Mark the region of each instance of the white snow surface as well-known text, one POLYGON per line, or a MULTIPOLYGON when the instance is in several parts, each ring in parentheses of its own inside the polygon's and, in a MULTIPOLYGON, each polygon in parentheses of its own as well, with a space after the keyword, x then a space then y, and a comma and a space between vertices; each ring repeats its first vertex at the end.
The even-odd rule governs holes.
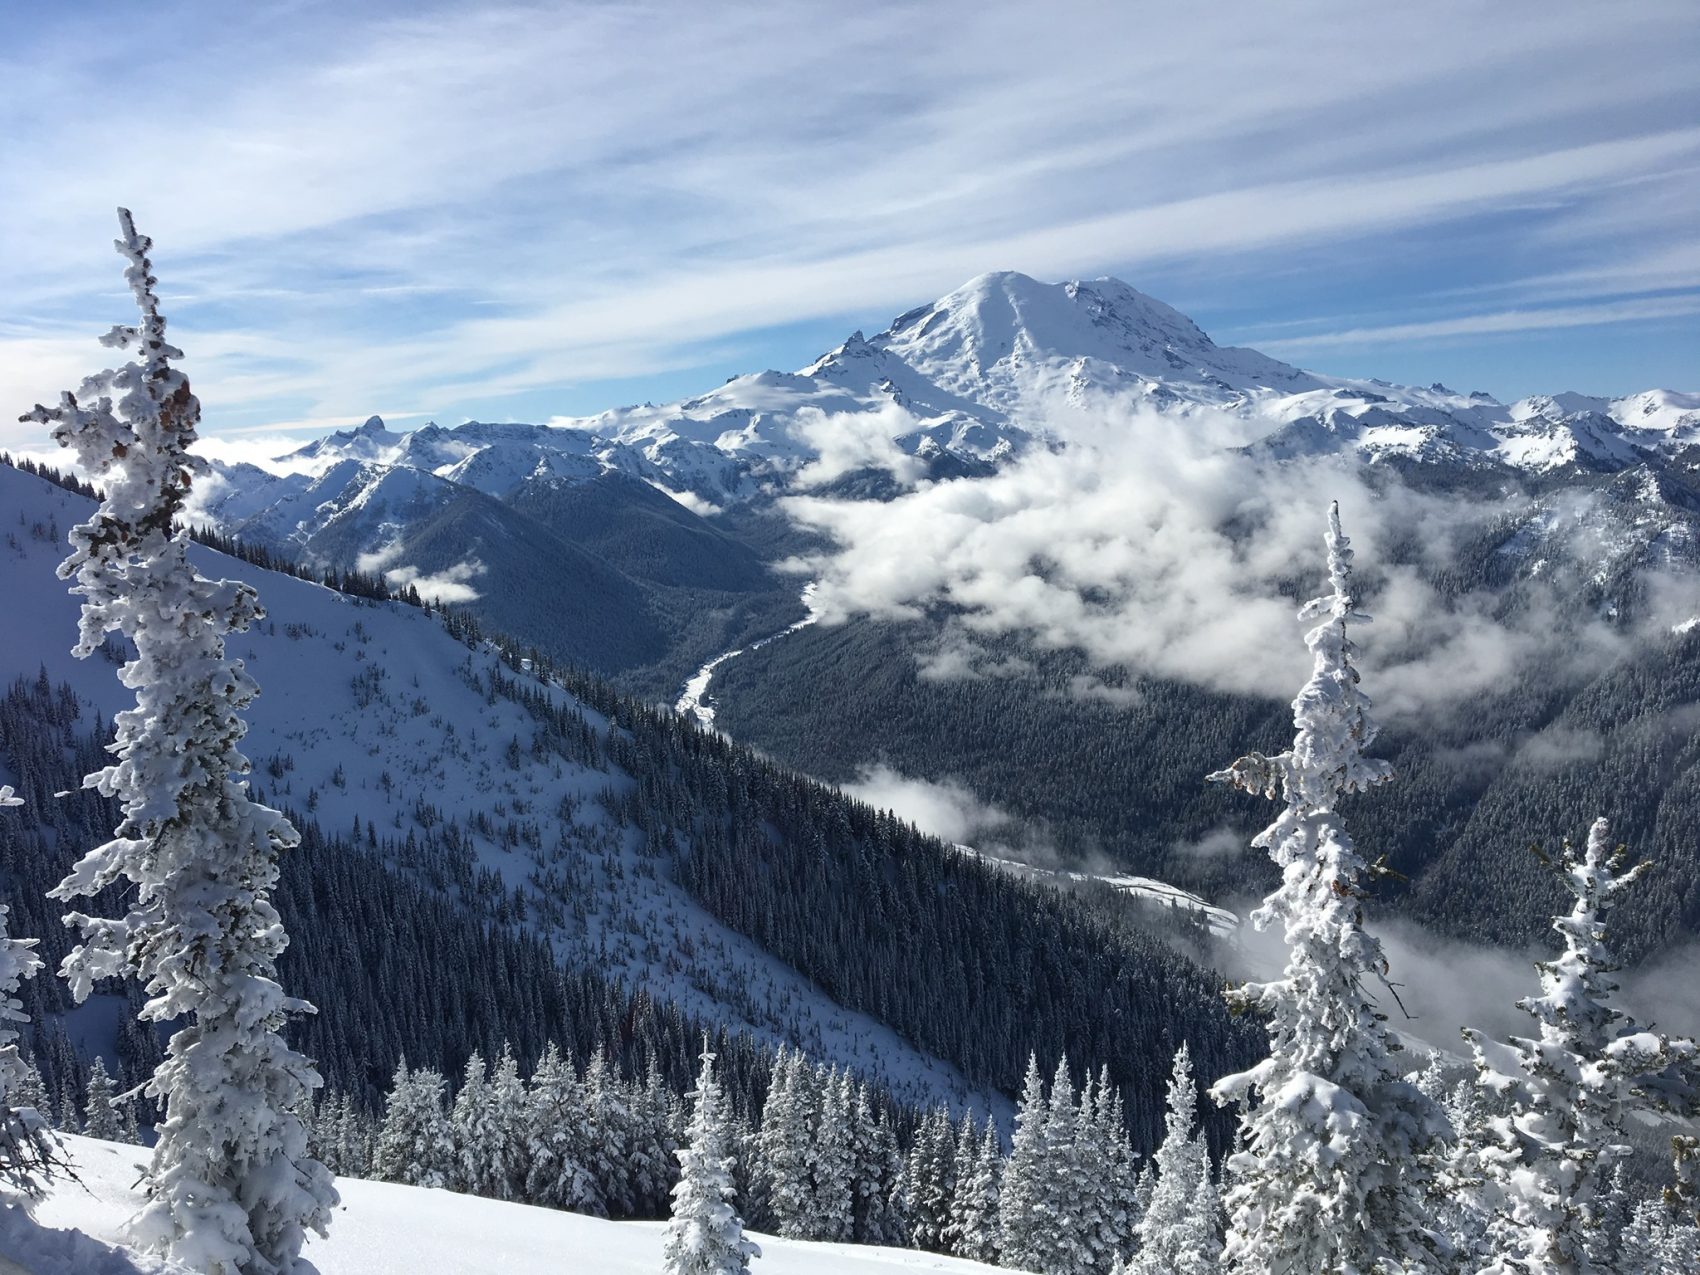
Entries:
MULTIPOLYGON (((521 707, 501 697, 490 703, 475 683, 501 662, 495 649, 471 650, 451 637, 431 615, 406 605, 366 602, 197 547, 191 553, 204 575, 244 579, 257 587, 267 618, 227 643, 262 688, 246 715, 251 729, 241 748, 254 764, 253 782, 263 799, 307 814, 328 831, 345 832, 356 817, 400 843, 425 805, 465 828, 483 865, 545 904, 573 897, 587 900, 582 924, 566 906, 544 930, 565 963, 587 963, 689 1010, 843 1065, 913 1101, 989 1109, 954 1067, 921 1053, 873 1018, 837 1005, 810 981, 707 913, 641 855, 636 831, 617 827, 597 802, 604 789, 630 789, 630 776, 585 769, 558 755, 531 756, 534 722, 521 707), (505 848, 501 832, 543 825, 538 847, 505 848), (470 828, 479 811, 489 817, 491 835, 470 828), (505 759, 511 739, 519 743, 517 766, 505 759)), ((0 510, 9 538, 0 544, 0 678, 7 684, 45 668, 52 682, 69 682, 85 704, 109 718, 132 701, 107 658, 72 659, 78 606, 55 575, 69 527, 87 516, 92 502, 0 464, 0 510)), ((606 720, 583 708, 593 728, 607 730, 606 720)), ((990 1109, 1007 1115, 1008 1101, 994 1097, 990 1109)), ((558 703, 573 703, 564 690, 551 688, 558 703)))
MULTIPOLYGON (((325 1275, 562 1275, 580 1271, 606 1275, 651 1275, 660 1269, 665 1223, 617 1222, 432 1189, 339 1178, 341 1201, 327 1239, 310 1238, 304 1255, 325 1275)), ((176 1275, 183 1268, 124 1250, 122 1224, 141 1204, 134 1185, 148 1154, 145 1149, 72 1136, 64 1140, 82 1184, 57 1181, 29 1219, 14 1210, 0 1215, 0 1275, 10 1275, 6 1261, 33 1275, 176 1275)), ((757 1275, 890 1275, 921 1271, 953 1275, 989 1275, 993 1267, 914 1250, 796 1241, 752 1233, 763 1253, 750 1267, 757 1275)))

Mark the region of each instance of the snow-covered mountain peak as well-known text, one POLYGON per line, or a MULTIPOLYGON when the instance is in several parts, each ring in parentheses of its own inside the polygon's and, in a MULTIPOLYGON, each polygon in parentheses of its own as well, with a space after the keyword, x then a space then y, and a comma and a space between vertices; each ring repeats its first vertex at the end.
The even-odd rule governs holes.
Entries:
POLYGON ((980 275, 931 305, 908 311, 869 343, 950 392, 1022 417, 1032 417, 1042 399, 1060 385, 1077 397, 1079 389, 1129 390, 1154 380, 1187 401, 1226 404, 1243 392, 1295 392, 1321 384, 1308 374, 1253 351, 1219 347, 1192 320, 1174 308, 1115 278, 1044 284, 1018 272, 980 275))
POLYGON ((303 472, 316 472, 344 459, 374 461, 386 460, 409 435, 391 432, 379 415, 371 415, 358 428, 339 430, 275 458, 276 462, 303 472))

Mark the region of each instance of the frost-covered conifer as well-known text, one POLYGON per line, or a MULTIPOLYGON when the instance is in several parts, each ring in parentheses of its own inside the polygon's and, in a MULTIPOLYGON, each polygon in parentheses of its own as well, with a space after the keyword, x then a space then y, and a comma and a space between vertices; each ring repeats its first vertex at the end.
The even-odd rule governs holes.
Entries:
POLYGON ((634 1088, 631 1095, 631 1178, 635 1213, 639 1216, 653 1216, 665 1211, 677 1176, 678 1132, 682 1124, 675 1099, 665 1086, 658 1072, 651 1070, 641 1085, 634 1088))
POLYGON ((1076 1213, 1081 1197, 1078 1191, 1081 1166, 1078 1161, 1076 1140, 1078 1096, 1074 1088, 1067 1057, 1060 1057, 1051 1085, 1045 1120, 1046 1158, 1050 1168, 1039 1195, 1040 1209, 1037 1242, 1041 1255, 1041 1268, 1047 1275, 1075 1275, 1085 1265, 1076 1213))
POLYGON ((1137 1198, 1137 1157, 1125 1131, 1122 1097, 1111 1084, 1108 1068, 1103 1067, 1098 1078, 1097 1125, 1095 1132, 1100 1149, 1098 1159, 1102 1166, 1101 1189, 1104 1201, 1095 1250, 1104 1266, 1128 1254, 1135 1243, 1135 1224, 1142 1211, 1137 1198))
POLYGON ((498 1199, 518 1200, 523 1198, 528 1168, 530 1106, 516 1060, 505 1043, 488 1088, 489 1120, 486 1179, 482 1193, 498 1199))
POLYGON ((84 1133, 89 1137, 109 1141, 118 1141, 121 1137, 121 1120, 115 1108, 116 1087, 108 1073, 101 1057, 97 1054, 91 1065, 86 1089, 84 1133))
POLYGON ((954 1185, 956 1134, 947 1109, 935 1106, 923 1119, 906 1158, 900 1190, 912 1246, 933 1252, 949 1252, 948 1228, 954 1185))
POLYGON ((592 1161, 590 1167, 610 1217, 629 1217, 633 1215, 636 1203, 631 1170, 633 1159, 633 1122, 628 1093, 605 1050, 598 1047, 586 1067, 585 1094, 594 1133, 591 1149, 592 1161))
POLYGON ((848 1073, 834 1070, 830 1075, 816 1078, 820 1099, 811 1150, 811 1174, 815 1207, 815 1218, 811 1238, 824 1241, 849 1242, 854 1236, 854 1192, 855 1152, 853 1132, 853 1085, 848 1073))
POLYGON ((1156 1178, 1147 1208, 1137 1224, 1138 1251, 1128 1264, 1129 1275, 1214 1275, 1220 1254, 1214 1209, 1214 1194, 1210 1178, 1209 1152, 1196 1128, 1197 1091, 1187 1046, 1184 1042, 1176 1052, 1168 1091, 1165 1137, 1154 1157, 1156 1178))
POLYGON ((1253 1069, 1221 1080, 1212 1091, 1219 1102, 1242 1101, 1246 1147, 1231 1157, 1226 1259, 1231 1269, 1265 1275, 1342 1275, 1351 1272, 1428 1270, 1444 1243, 1427 1218, 1430 1151, 1449 1134, 1443 1112, 1400 1074, 1393 1061, 1402 1048, 1370 990, 1387 972, 1380 944, 1364 930, 1364 864, 1336 812, 1339 799, 1391 778, 1388 764, 1365 755, 1377 733, 1355 669, 1348 625, 1368 619, 1356 611, 1351 578, 1352 555, 1335 506, 1330 510, 1326 539, 1332 592, 1307 604, 1299 616, 1322 621, 1306 635, 1314 672, 1293 703, 1296 733, 1292 748, 1276 756, 1248 755, 1210 778, 1284 802, 1282 814, 1252 844, 1267 849, 1282 872, 1282 883, 1252 916, 1258 928, 1281 924, 1289 957, 1281 979, 1234 989, 1231 1004, 1266 1015, 1271 1055, 1253 1069))
POLYGON ((606 1214, 595 1180, 587 1167, 593 1137, 583 1092, 571 1065, 553 1043, 549 1045, 534 1074, 529 1089, 530 1114, 528 1123, 530 1139, 525 1198, 532 1204, 594 1214, 606 1214))
POLYGON ((855 1086, 851 1120, 852 1198, 852 1236, 856 1243, 883 1245, 901 1245, 906 1239, 899 1217, 890 1205, 890 1196, 901 1174, 902 1165, 895 1138, 875 1112, 865 1082, 855 1086))
POLYGON ((1670 1071, 1693 1058, 1694 1045, 1641 1031, 1612 1003, 1617 965, 1606 939, 1607 919, 1620 894, 1641 878, 1649 864, 1625 868, 1623 847, 1613 845, 1606 820, 1595 821, 1583 850, 1567 842, 1560 860, 1548 863, 1574 900, 1570 911, 1552 920, 1563 949, 1555 958, 1539 963, 1541 994, 1517 1002, 1538 1024, 1538 1036, 1499 1042, 1474 1029, 1464 1032, 1474 1048, 1480 1085, 1507 1105, 1510 1112, 1491 1123, 1492 1141, 1479 1152, 1492 1261, 1483 1270, 1494 1275, 1584 1275, 1597 1269, 1595 1232, 1606 1222, 1613 1166, 1630 1151, 1624 1140, 1625 1123, 1634 1111, 1665 1100, 1670 1071))
MULTIPOLYGON (((40 939, 11 939, 7 928, 8 906, 0 903, 0 1189, 28 1197, 40 1190, 41 1181, 60 1161, 57 1145, 39 1108, 40 1075, 20 1055, 17 1043, 19 1034, 13 1024, 29 1021, 17 996, 22 980, 34 976, 43 963, 33 950, 40 939)), ((0 786, 0 808, 23 805, 10 786, 0 786)))
POLYGON ((732 1275, 747 1268, 752 1257, 760 1257, 760 1248, 745 1237, 736 1205, 730 1116, 713 1071, 714 1055, 706 1050, 706 1042, 694 1095, 695 1105, 687 1131, 687 1146, 676 1152, 682 1170, 672 1194, 673 1204, 663 1255, 663 1270, 669 1275, 732 1275))
POLYGON ((499 1199, 505 1178, 499 1163, 501 1143, 505 1132, 496 1106, 495 1090, 487 1065, 479 1052, 475 1051, 468 1058, 462 1084, 451 1107, 451 1121, 454 1152, 447 1184, 452 1190, 499 1199))
POLYGON ((943 1229, 944 1252, 959 1254, 964 1241, 964 1214, 977 1163, 979 1138, 972 1112, 966 1112, 954 1139, 954 1159, 951 1176, 953 1188, 943 1229))
POLYGON ((952 1252, 967 1259, 992 1264, 998 1262, 999 1204, 1003 1162, 1002 1152, 994 1124, 988 1120, 966 1175, 959 1177, 951 1221, 952 1252))
POLYGON ((1096 1079, 1088 1074, 1074 1114, 1073 1154, 1060 1184, 1071 1203, 1070 1223, 1077 1238, 1076 1268, 1085 1273, 1105 1270, 1126 1247, 1125 1236, 1108 1245, 1104 1239, 1116 1230, 1114 1222, 1117 1206, 1110 1194, 1113 1147, 1105 1137, 1099 1107, 1109 1100, 1109 1095, 1100 1093, 1096 1079))
POLYGON ((385 1115, 374 1148, 373 1173, 380 1179, 407 1185, 442 1187, 447 1185, 454 1156, 453 1131, 445 1106, 446 1079, 431 1068, 409 1072, 404 1061, 399 1064, 387 1098, 385 1115))
POLYGON ((1046 1108, 1042 1078, 1035 1055, 1030 1057, 1016 1116, 1016 1127, 1010 1156, 1005 1167, 999 1207, 999 1246, 1001 1263, 1006 1267, 1032 1271, 1041 1270, 1043 1257, 1040 1229, 1046 1220, 1048 1181, 1051 1166, 1046 1138, 1046 1108))
POLYGON ((788 1238, 808 1238, 812 1235, 815 1207, 811 1169, 813 1106, 808 1065, 799 1054, 782 1051, 776 1062, 763 1112, 760 1143, 768 1197, 768 1209, 778 1235, 788 1238))
POLYGON ((175 526, 199 463, 190 454, 200 410, 166 337, 147 254, 151 244, 121 209, 119 250, 142 317, 136 327, 114 327, 102 343, 138 355, 120 369, 96 374, 52 409, 39 406, 24 419, 47 424, 106 494, 94 517, 71 532, 73 552, 60 569, 83 599, 77 656, 90 656, 114 630, 131 639, 137 654, 119 672, 137 704, 115 718, 114 764, 86 778, 85 785, 119 801, 124 815, 113 839, 86 854, 52 894, 70 900, 121 885, 129 910, 117 920, 67 914, 83 938, 62 967, 79 1002, 99 979, 128 975, 146 987, 145 1020, 182 1023, 145 1091, 166 1107, 145 1188, 147 1203, 130 1224, 135 1241, 204 1272, 265 1275, 296 1270, 306 1230, 324 1231, 337 1198, 328 1172, 309 1155, 301 1113, 320 1081, 309 1060, 285 1046, 280 1032, 288 1016, 312 1007, 285 994, 274 976, 287 936, 271 900, 279 855, 299 840, 288 820, 249 797, 241 713, 259 689, 239 662, 225 657, 224 635, 246 629, 262 614, 253 589, 237 581, 207 581, 189 564, 186 535, 175 526))
POLYGON ((1671 1138, 1672 1156, 1672 1182, 1663 1193, 1665 1205, 1675 1213, 1700 1221, 1700 1138, 1688 1135, 1676 1135, 1671 1138))

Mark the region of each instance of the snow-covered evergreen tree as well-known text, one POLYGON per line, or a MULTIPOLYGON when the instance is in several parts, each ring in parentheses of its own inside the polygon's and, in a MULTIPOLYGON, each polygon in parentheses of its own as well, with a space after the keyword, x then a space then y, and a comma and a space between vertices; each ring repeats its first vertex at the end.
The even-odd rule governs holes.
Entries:
POLYGON ((115 718, 114 763, 84 782, 120 802, 123 816, 114 838, 85 855, 53 893, 63 899, 91 896, 120 883, 129 909, 118 920, 67 914, 83 939, 63 963, 76 1000, 84 1000, 96 979, 131 976, 146 988, 145 1020, 182 1021, 145 1091, 166 1107, 145 1188, 148 1202, 130 1225, 135 1241, 213 1275, 272 1275, 296 1270, 306 1230, 324 1231, 337 1198, 328 1172, 309 1156, 302 1112, 321 1081, 309 1060, 286 1046, 280 1032, 289 1015, 313 1008, 283 993, 275 965, 288 940, 271 898, 279 855, 299 840, 288 820, 249 797, 241 712, 258 691, 240 662, 225 657, 224 635, 248 628, 262 613, 252 587, 202 578, 187 559, 187 536, 175 525, 199 462, 190 454, 200 409, 167 338, 147 254, 151 246, 121 209, 119 249, 141 316, 139 325, 114 327, 102 343, 139 355, 123 367, 95 375, 53 409, 38 407, 24 419, 47 424, 106 495, 92 518, 71 531, 73 552, 60 569, 83 599, 77 656, 94 654, 114 630, 130 638, 137 654, 119 672, 137 704, 115 718))
POLYGON ((851 1121, 853 1177, 852 1222, 853 1239, 857 1243, 894 1246, 906 1243, 906 1234, 899 1215, 889 1201, 901 1175, 902 1163, 894 1134, 876 1114, 865 1083, 857 1083, 851 1121))
POLYGON ((1003 1157, 994 1123, 989 1119, 965 1171, 959 1175, 950 1221, 951 1251, 961 1257, 989 1264, 998 1262, 999 1210, 1003 1157))
POLYGON ((398 1065, 387 1100, 385 1114, 375 1145, 373 1171, 378 1178, 407 1185, 442 1187, 449 1183, 454 1156, 453 1128, 445 1108, 446 1079, 432 1068, 409 1072, 404 1061, 398 1065))
POLYGON ((669 1275, 732 1275, 747 1268, 752 1257, 760 1257, 760 1247, 746 1238, 737 1209, 733 1178, 732 1121, 714 1073, 714 1055, 706 1050, 706 1042, 694 1097, 695 1105, 687 1130, 687 1145, 676 1152, 682 1170, 672 1194, 673 1202, 663 1255, 663 1270, 669 1275))
POLYGON ((763 1111, 760 1144, 770 1217, 778 1234, 786 1238, 809 1238, 813 1231, 815 1207, 811 1169, 813 1108, 808 1065, 799 1053, 782 1051, 775 1064, 763 1111))
POLYGON ((1673 1212, 1700 1222, 1700 1138, 1689 1135, 1672 1136, 1672 1181, 1663 1193, 1665 1205, 1673 1212))
POLYGON ((593 1137, 582 1086, 558 1047, 550 1043, 539 1063, 530 1083, 529 1150, 525 1197, 532 1204, 600 1215, 607 1212, 588 1164, 593 1137))
POLYGON ((1553 919, 1563 950, 1553 959, 1539 963, 1541 994, 1517 1002, 1539 1026, 1536 1037, 1499 1042, 1474 1029, 1464 1033, 1474 1047, 1480 1085, 1509 1106, 1509 1113, 1491 1123, 1492 1142, 1480 1152, 1492 1260, 1483 1271, 1498 1275, 1581 1275, 1610 1266, 1595 1263, 1603 1250, 1596 1237, 1611 1207, 1612 1168, 1631 1150, 1624 1142, 1625 1123, 1633 1112, 1658 1100, 1647 1091, 1662 1084, 1662 1068, 1691 1059, 1694 1046, 1641 1031, 1613 1004, 1617 964, 1607 941, 1607 918, 1621 895, 1645 874, 1647 863, 1626 868, 1623 847, 1613 845, 1606 820, 1596 820, 1582 850, 1567 842, 1560 860, 1547 862, 1574 900, 1570 911, 1553 919))
POLYGON ((1214 1192, 1210 1177, 1209 1151, 1196 1127, 1197 1087, 1193 1077, 1189 1049, 1184 1042, 1176 1052, 1168 1092, 1165 1138, 1153 1157, 1156 1177, 1148 1206, 1137 1224, 1138 1250, 1127 1266, 1129 1275, 1210 1275, 1217 1270, 1220 1253, 1214 1208, 1214 1192))
POLYGON ((676 1156, 684 1123, 678 1101, 666 1088, 658 1072, 650 1070, 642 1083, 634 1088, 632 1095, 632 1160, 631 1177, 635 1212, 640 1216, 654 1216, 666 1211, 673 1187, 678 1177, 676 1156))
POLYGON ((853 1127, 854 1107, 853 1086, 849 1073, 835 1070, 823 1077, 817 1072, 816 1081, 820 1098, 811 1149, 810 1165, 815 1214, 811 1238, 824 1241, 847 1242, 854 1238, 855 1154, 853 1127))
POLYGON ((525 1086, 520 1077, 517 1062, 508 1046, 504 1045, 491 1079, 488 1092, 490 1141, 487 1151, 486 1194, 499 1199, 518 1200, 523 1199, 527 1177, 530 1136, 529 1122, 531 1111, 525 1086))
MULTIPOLYGON (((56 1143, 39 1108, 44 1102, 39 1074, 19 1055, 17 1023, 29 1022, 17 994, 23 980, 34 976, 43 963, 33 950, 40 939, 15 939, 8 935, 9 906, 0 903, 0 1189, 29 1197, 40 1189, 41 1181, 60 1160, 56 1143)), ((0 786, 0 809, 23 805, 10 786, 0 786)))
POLYGON ((1101 1168, 1102 1211, 1094 1251, 1100 1255, 1100 1264, 1107 1267, 1128 1254, 1136 1243, 1135 1225, 1143 1212, 1137 1189, 1138 1175, 1137 1156, 1126 1134, 1122 1099, 1111 1083, 1108 1068, 1103 1067, 1098 1078, 1097 1123, 1095 1132, 1100 1150, 1097 1155, 1101 1168))
POLYGON ((1246 1146, 1229 1159, 1227 1261, 1231 1269, 1265 1275, 1317 1275, 1430 1269, 1443 1242, 1427 1220, 1431 1150, 1449 1135, 1443 1111, 1400 1075, 1394 1061, 1402 1047, 1370 989, 1387 971, 1381 945, 1364 930, 1364 878, 1369 869, 1353 846, 1336 809, 1342 797, 1388 780, 1391 768, 1365 754, 1378 733, 1358 683, 1348 625, 1368 619, 1355 609, 1349 543, 1341 531, 1337 504, 1329 512, 1326 540, 1332 592, 1307 604, 1299 616, 1322 621, 1306 634, 1313 672, 1293 703, 1296 733, 1292 748, 1276 756, 1250 755, 1210 777, 1283 802, 1282 814, 1252 844, 1267 849, 1282 873, 1282 883, 1252 916, 1258 928, 1281 924, 1289 956, 1281 979, 1235 988, 1231 1004, 1266 1015, 1271 1055, 1251 1070, 1221 1080, 1212 1091, 1219 1102, 1241 1101, 1246 1146))
POLYGON ((1042 1076, 1035 1055, 1030 1057, 1016 1116, 1016 1125, 1010 1155, 1005 1167, 999 1206, 999 1258, 1004 1267, 1032 1271, 1041 1271, 1044 1253, 1040 1231, 1046 1220, 1048 1181, 1051 1167, 1046 1140, 1046 1106, 1042 1076))
POLYGON ((1072 1165, 1061 1184, 1072 1199, 1071 1222, 1078 1238, 1077 1269, 1083 1272, 1102 1272, 1117 1260, 1127 1247, 1127 1237, 1118 1231, 1117 1219, 1123 1203, 1112 1198, 1112 1182, 1115 1148, 1102 1123, 1102 1108, 1113 1101, 1113 1095, 1101 1092, 1096 1078, 1088 1075, 1075 1112, 1072 1165))
POLYGON ((1039 1269, 1047 1275, 1085 1275, 1094 1270, 1094 1256, 1087 1241, 1092 1215, 1094 1165, 1090 1162, 1091 1140, 1081 1143, 1080 1095, 1075 1089, 1066 1056, 1061 1057, 1054 1074, 1045 1121, 1046 1156, 1050 1169, 1039 1196, 1041 1202, 1036 1240, 1040 1256, 1039 1269))
POLYGON ((584 1082, 584 1092, 594 1134, 590 1147, 591 1161, 590 1168, 610 1217, 630 1217, 634 1212, 636 1203, 632 1177, 633 1120, 628 1093, 605 1050, 598 1047, 587 1064, 584 1082))
POLYGON ((84 1133, 88 1137, 110 1141, 121 1140, 121 1121, 115 1106, 116 1088, 100 1056, 96 1055, 90 1067, 84 1110, 84 1133))
POLYGON ((972 1112, 966 1112, 958 1128, 954 1141, 954 1159, 951 1176, 953 1191, 949 1201, 943 1233, 944 1251, 958 1254, 963 1244, 963 1228, 968 1194, 977 1166, 979 1138, 972 1112))
POLYGON ((461 1086, 452 1103, 450 1118, 454 1151, 447 1183, 450 1189, 470 1194, 497 1197, 498 1180, 495 1173, 494 1152, 501 1135, 495 1110, 490 1075, 482 1055, 476 1049, 468 1058, 461 1086))

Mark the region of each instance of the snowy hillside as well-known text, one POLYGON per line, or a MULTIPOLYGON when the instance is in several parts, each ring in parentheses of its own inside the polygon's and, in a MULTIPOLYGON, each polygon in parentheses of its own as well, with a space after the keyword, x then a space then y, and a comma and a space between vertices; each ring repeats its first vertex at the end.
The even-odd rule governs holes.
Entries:
MULTIPOLYGON (((328 1239, 310 1238, 305 1255, 325 1275, 551 1275, 580 1268, 615 1275, 649 1275, 658 1269, 665 1224, 606 1220, 436 1190, 341 1178, 336 1184, 342 1198, 328 1239)), ((29 1220, 14 1210, 0 1216, 0 1273, 11 1262, 30 1275, 167 1275, 180 1269, 158 1259, 133 1256, 122 1250, 122 1225, 141 1203, 134 1187, 147 1153, 130 1146, 71 1136, 66 1140, 80 1184, 59 1180, 29 1220)), ((917 1250, 803 1242, 756 1234, 763 1253, 754 1269, 765 1275, 890 1275, 918 1271, 976 1275, 996 1268, 917 1250)))
MULTIPOLYGON (((446 823, 462 828, 478 864, 497 873, 508 889, 537 900, 551 941, 566 964, 589 963, 716 1022, 742 1023, 774 1042, 788 1039, 914 1096, 964 1100, 971 1091, 956 1070, 922 1054, 870 1017, 843 1009, 811 982, 710 916, 641 854, 636 831, 615 825, 606 803, 634 790, 637 781, 613 768, 593 770, 551 751, 535 717, 513 700, 489 693, 489 678, 502 664, 493 649, 468 650, 426 612, 397 604, 371 603, 198 549, 203 572, 253 581, 269 614, 256 629, 229 644, 262 685, 245 745, 263 795, 334 830, 359 820, 393 839, 446 823), (574 906, 561 906, 570 886, 574 906)), ((64 553, 64 532, 86 511, 87 501, 8 466, 0 466, 0 508, 15 512, 0 550, 0 584, 11 603, 0 610, 0 681, 46 676, 71 684, 88 705, 108 717, 127 702, 110 660, 71 658, 77 606, 53 572, 64 553)), ((536 684, 533 689, 562 708, 575 706, 565 692, 536 684)), ((606 734, 608 723, 592 710, 581 710, 591 731, 606 734)))

